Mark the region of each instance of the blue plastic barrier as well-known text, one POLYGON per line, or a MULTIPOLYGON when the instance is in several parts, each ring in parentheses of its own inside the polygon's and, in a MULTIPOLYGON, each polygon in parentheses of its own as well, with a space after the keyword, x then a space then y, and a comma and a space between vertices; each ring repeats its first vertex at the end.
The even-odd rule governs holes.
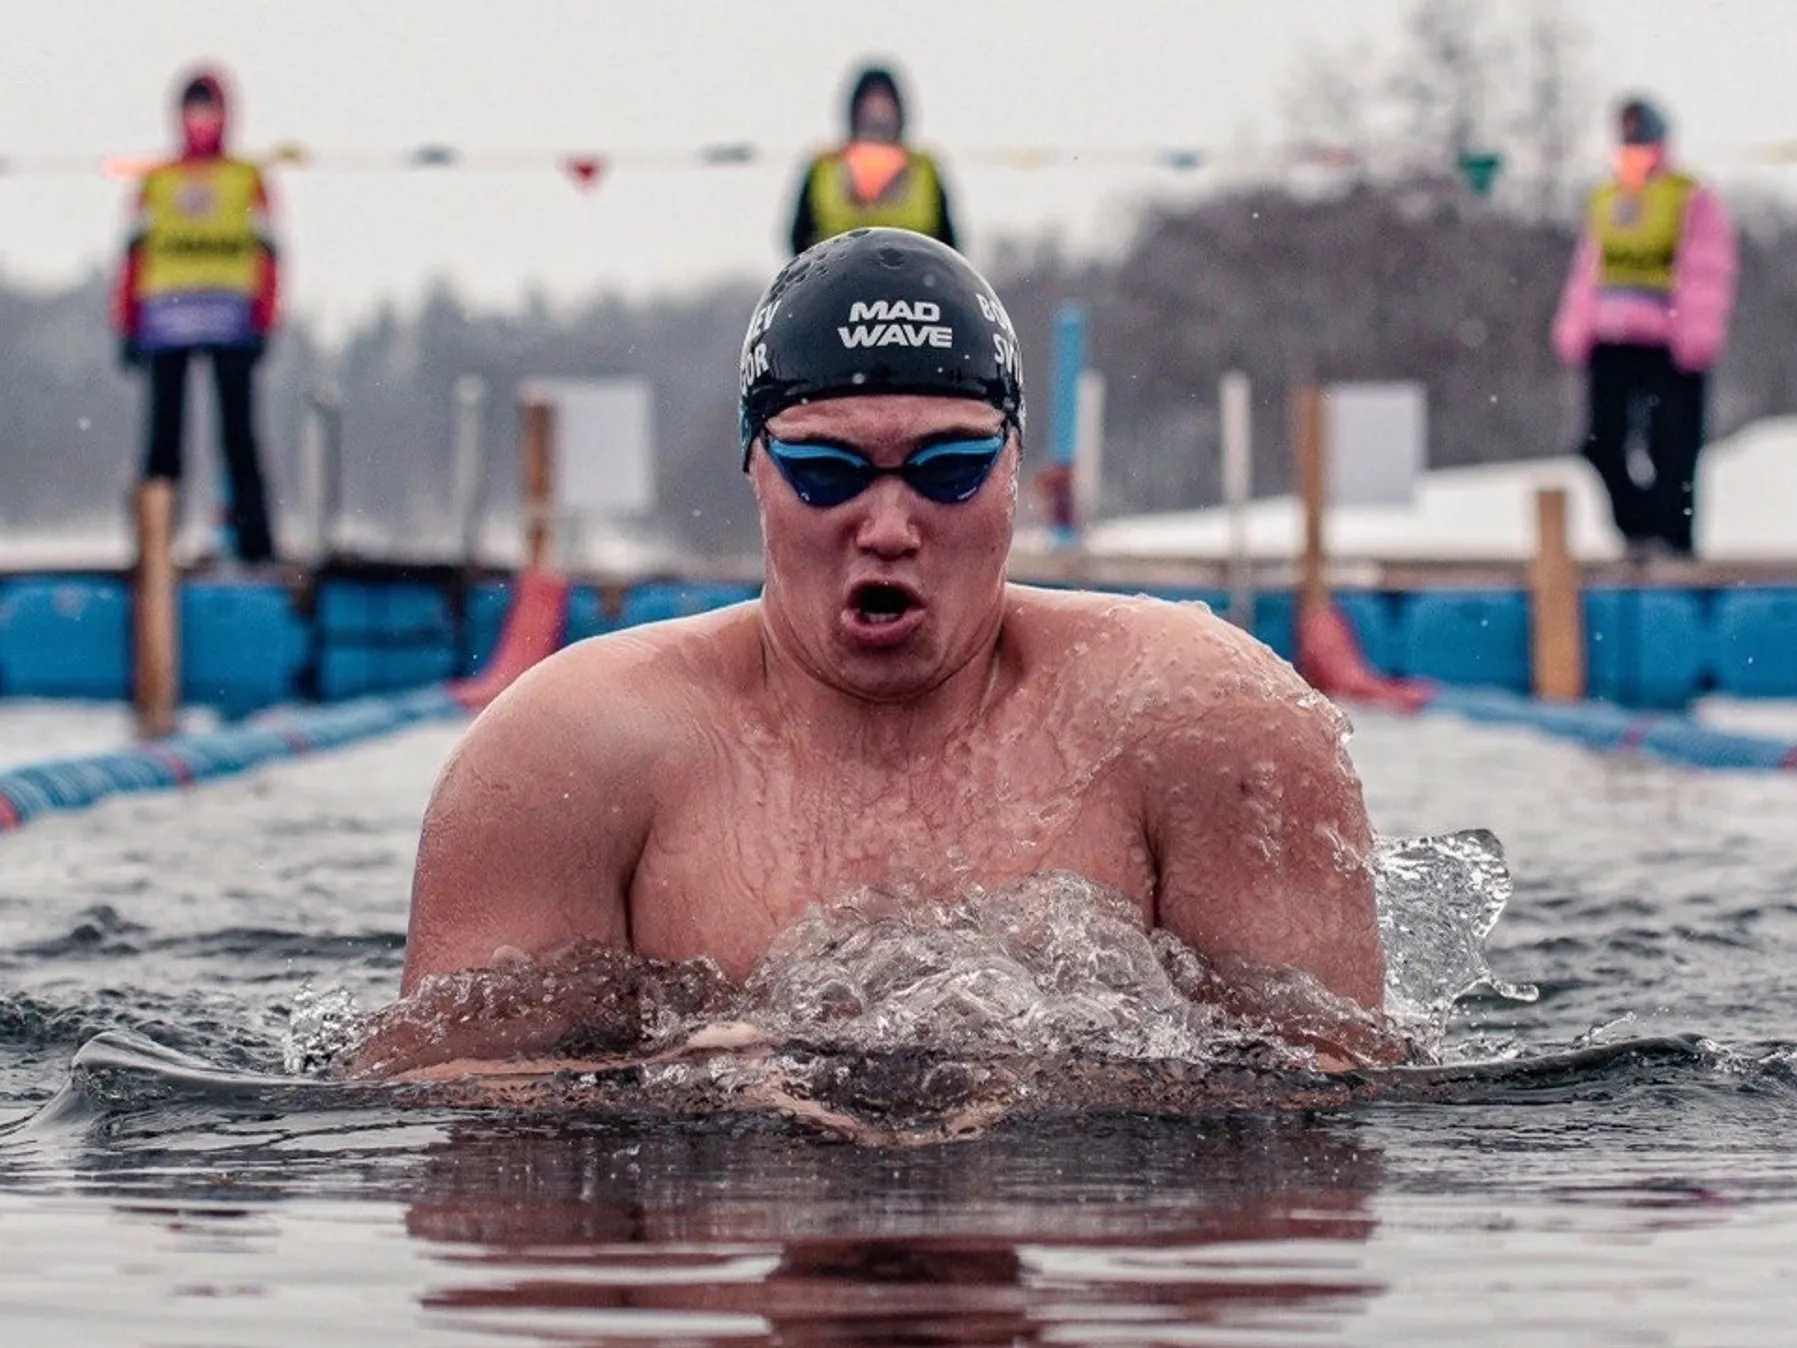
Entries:
POLYGON ((281 585, 191 581, 180 590, 180 667, 183 702, 213 706, 226 716, 237 716, 291 699, 307 655, 310 635, 293 608, 290 592, 281 585))
POLYGON ((329 702, 376 693, 418 688, 454 676, 456 664, 455 648, 448 641, 417 645, 326 645, 317 654, 317 684, 320 698, 329 702))
POLYGON ((1514 591, 1467 590, 1463 591, 1422 591, 1410 595, 1402 613, 1401 668, 1405 674, 1451 685, 1500 688, 1525 693, 1531 686, 1529 617, 1526 596, 1514 591))
POLYGON ((333 578, 320 583, 315 597, 316 681, 318 696, 329 701, 421 686, 454 676, 458 666, 456 632, 448 594, 442 589, 416 582, 381 582, 333 578))
POLYGON ((470 587, 465 598, 463 620, 461 674, 467 676, 480 673, 496 649, 510 600, 512 586, 506 581, 489 581, 470 587))
POLYGON ((1702 689, 1712 653, 1701 597, 1693 591, 1594 588, 1583 595, 1587 689, 1590 696, 1640 708, 1681 709, 1689 705, 1702 689))
POLYGON ((1253 601, 1252 633, 1289 663, 1297 660, 1297 641, 1296 624, 1297 604, 1295 595, 1288 591, 1269 591, 1256 594, 1253 601))
POLYGON ((590 586, 579 586, 570 591, 564 631, 564 644, 569 644, 614 630, 620 625, 606 610, 604 599, 596 589, 590 586))
MULTIPOLYGON (((511 584, 504 581, 483 582, 468 591, 464 610, 463 659, 462 674, 471 676, 482 672, 498 645, 511 595, 511 584)), ((616 629, 618 624, 607 612, 602 595, 593 586, 577 586, 570 589, 563 636, 563 646, 616 629)))
POLYGON ((1349 621, 1360 649, 1373 670, 1380 674, 1396 676, 1408 673, 1403 667, 1403 637, 1397 597, 1385 592, 1343 590, 1332 596, 1336 605, 1349 621))
POLYGON ((448 595, 442 588, 416 582, 372 581, 331 578, 320 581, 315 594, 314 617, 319 636, 331 642, 401 642, 425 640, 451 641, 455 632, 448 595))
POLYGON ((130 598, 124 582, 111 578, 70 576, 50 579, 22 579, 0 585, 0 686, 11 696, 88 698, 117 701, 129 695, 130 598))
POLYGON ((1712 662, 1717 690, 1741 697, 1797 697, 1797 588, 1722 591, 1716 598, 1711 631, 1712 662))

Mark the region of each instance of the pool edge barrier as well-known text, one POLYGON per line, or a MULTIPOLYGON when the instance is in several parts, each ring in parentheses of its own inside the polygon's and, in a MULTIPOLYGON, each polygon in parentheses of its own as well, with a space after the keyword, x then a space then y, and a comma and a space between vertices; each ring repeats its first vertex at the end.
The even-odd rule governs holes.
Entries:
POLYGON ((225 730, 160 738, 134 747, 0 771, 0 832, 10 831, 47 812, 84 809, 111 795, 176 788, 244 771, 269 761, 346 745, 427 721, 450 719, 478 712, 533 665, 559 648, 565 628, 569 584, 562 576, 534 569, 521 575, 491 667, 478 677, 435 685, 400 694, 372 696, 329 705, 275 709, 225 730))

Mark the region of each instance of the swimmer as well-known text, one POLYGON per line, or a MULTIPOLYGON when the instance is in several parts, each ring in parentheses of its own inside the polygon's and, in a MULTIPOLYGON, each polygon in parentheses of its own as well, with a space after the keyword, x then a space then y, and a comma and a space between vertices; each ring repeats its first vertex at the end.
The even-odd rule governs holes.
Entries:
MULTIPOLYGON (((1025 403, 1016 335, 998 295, 962 256, 911 231, 870 228, 825 240, 786 265, 755 308, 741 353, 741 463, 758 507, 766 558, 762 597, 726 609, 587 639, 536 665, 477 718, 445 767, 427 809, 415 874, 401 993, 416 1000, 457 971, 531 968, 519 988, 539 988, 560 952, 596 946, 672 963, 706 957, 737 981, 809 905, 876 889, 928 904, 1046 872, 1071 872, 1122 894, 1145 928, 1163 927, 1201 955, 1228 1010, 1272 1021, 1332 1067, 1393 1056, 1377 1029, 1383 982, 1368 820, 1339 712, 1266 647, 1200 605, 1013 585, 1006 578, 1024 455, 1025 403), (1294 978, 1319 996, 1293 999, 1294 978), (1333 1027, 1317 1006, 1344 1009, 1333 1027)), ((368 1057, 388 1072, 465 1059, 542 1058, 569 1042, 568 999, 521 993, 458 1001, 431 1033, 390 1038, 368 1057)))

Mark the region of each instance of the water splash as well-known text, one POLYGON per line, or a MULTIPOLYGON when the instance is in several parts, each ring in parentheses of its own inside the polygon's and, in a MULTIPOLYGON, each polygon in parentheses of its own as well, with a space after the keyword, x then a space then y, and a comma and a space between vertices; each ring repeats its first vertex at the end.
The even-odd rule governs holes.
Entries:
POLYGON ((1166 931, 1145 931, 1126 897, 1068 872, 1045 873, 943 902, 873 889, 809 911, 779 936, 742 985, 728 983, 707 960, 677 965, 596 949, 431 980, 411 999, 362 1017, 342 990, 298 994, 283 1056, 290 1073, 337 1073, 376 1035, 421 1049, 425 1066, 465 1056, 450 1047, 500 1013, 553 1018, 559 1026, 542 1058, 579 1060, 578 1084, 507 1081, 511 1099, 529 1103, 575 1088, 591 1104, 630 1101, 677 1109, 767 1107, 805 1113, 847 1133, 869 1118, 921 1120, 920 1129, 984 1125, 997 1115, 1083 1100, 1186 1109, 1225 1097, 1263 1097, 1276 1077, 1305 1077, 1314 1096, 1319 1045, 1351 1061, 1432 1060, 1455 1002, 1474 988, 1528 997, 1492 973, 1482 948, 1511 891, 1500 848, 1488 832, 1381 842, 1373 859, 1387 963, 1387 1025, 1293 971, 1218 969, 1166 931))
POLYGON ((288 1027, 282 1042, 283 1071, 295 1076, 320 1074, 355 1048, 362 1033, 353 995, 346 988, 336 987, 316 992, 308 980, 295 992, 288 1027))
POLYGON ((1432 1049, 1440 1044, 1454 1006, 1465 996, 1482 989, 1516 1001, 1531 1002, 1538 996, 1535 987, 1508 983, 1494 974, 1485 957, 1485 943, 1512 895, 1512 883, 1499 840, 1487 830, 1471 830, 1448 835, 1378 841, 1373 858, 1378 898, 1381 939, 1386 958, 1385 1007, 1387 1017, 1432 1049))
POLYGON ((991 891, 976 889, 953 903, 918 903, 900 895, 868 890, 841 904, 811 910, 778 939, 745 984, 741 1013, 780 1037, 799 1039, 828 1050, 868 1053, 914 1050, 968 1056, 1097 1054, 1110 1057, 1203 1059, 1213 1053, 1220 1037, 1221 1012, 1182 996, 1132 907, 1122 896, 1073 874, 1048 872, 991 891))

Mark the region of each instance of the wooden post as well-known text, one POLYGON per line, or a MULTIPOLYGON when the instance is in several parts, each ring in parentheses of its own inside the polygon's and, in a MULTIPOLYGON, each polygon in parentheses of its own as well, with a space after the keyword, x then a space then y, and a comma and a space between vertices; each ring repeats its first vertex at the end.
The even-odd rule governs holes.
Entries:
POLYGON ((1532 686, 1535 696, 1545 700, 1568 701, 1584 698, 1586 680, 1579 569, 1567 545, 1567 495, 1564 489, 1554 488, 1536 491, 1537 545, 1530 565, 1532 686))
POLYGON ((1303 540, 1299 576, 1299 612, 1314 611, 1327 606, 1329 597, 1325 571, 1324 524, 1327 479, 1322 388, 1308 384, 1295 391, 1293 407, 1297 485, 1303 513, 1303 540))
POLYGON ((531 398, 523 406, 521 457, 523 509, 526 529, 526 567, 537 569, 548 566, 553 548, 553 408, 545 399, 531 398))
POLYGON ((179 688, 177 581, 172 552, 176 489, 172 480, 154 477, 139 484, 134 502, 138 546, 133 595, 133 695, 138 737, 152 739, 167 736, 175 730, 179 688))

